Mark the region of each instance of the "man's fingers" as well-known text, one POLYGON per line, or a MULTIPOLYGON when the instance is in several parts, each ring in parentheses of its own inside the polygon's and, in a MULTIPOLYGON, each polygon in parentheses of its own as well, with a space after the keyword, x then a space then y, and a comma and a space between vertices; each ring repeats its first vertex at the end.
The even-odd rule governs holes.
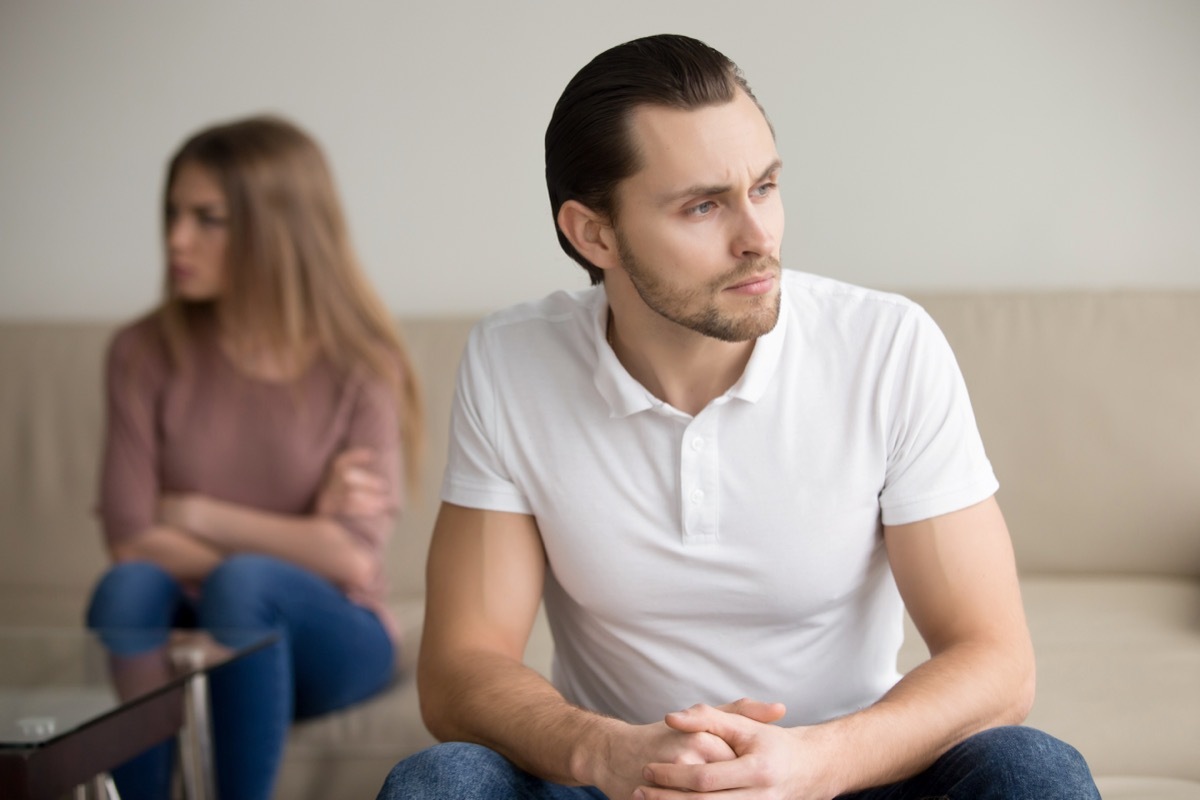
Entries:
POLYGON ((741 715, 759 722, 770 724, 779 721, 786 713, 786 708, 784 704, 776 702, 768 703, 747 698, 743 698, 733 702, 716 707, 719 710, 741 715))
POLYGON ((668 726, 679 731, 689 733, 707 732, 715 735, 726 741, 737 751, 739 742, 743 741, 752 734, 754 727, 762 724, 743 715, 729 712, 703 704, 698 704, 682 711, 666 714, 665 721, 668 726))
POLYGON ((752 771, 742 758, 699 765, 658 763, 647 765, 643 771, 643 777, 651 786, 643 787, 645 797, 651 797, 655 795, 652 787, 679 790, 698 793, 715 792, 749 787, 755 785, 752 771))

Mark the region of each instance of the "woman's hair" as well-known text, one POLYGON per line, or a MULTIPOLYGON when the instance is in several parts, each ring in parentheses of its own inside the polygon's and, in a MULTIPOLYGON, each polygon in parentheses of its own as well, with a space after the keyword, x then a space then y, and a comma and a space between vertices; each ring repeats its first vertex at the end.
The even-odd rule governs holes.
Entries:
MULTIPOLYGON (((258 116, 203 129, 184 142, 169 163, 164 192, 164 218, 172 185, 183 165, 196 165, 206 170, 223 189, 228 215, 224 292, 218 300, 220 319, 254 344, 285 355, 301 355, 314 341, 321 353, 346 374, 359 370, 390 383, 398 400, 405 473, 410 486, 416 482, 423 443, 422 408, 419 385, 407 350, 389 313, 364 276, 353 249, 330 169, 317 143, 295 125, 276 117, 258 116)), ((169 350, 178 364, 182 359, 194 319, 201 309, 168 293, 159 310, 169 350)))

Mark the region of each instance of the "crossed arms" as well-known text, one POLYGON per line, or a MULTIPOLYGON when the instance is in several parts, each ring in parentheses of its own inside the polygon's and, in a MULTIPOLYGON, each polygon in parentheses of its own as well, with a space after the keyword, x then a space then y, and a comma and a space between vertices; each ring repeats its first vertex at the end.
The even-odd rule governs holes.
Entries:
POLYGON ((338 515, 383 519, 388 525, 396 509, 386 481, 375 466, 375 454, 366 448, 351 448, 334 457, 319 490, 314 514, 278 514, 197 494, 166 494, 159 497, 153 525, 135 537, 122 540, 112 547, 114 561, 148 560, 158 564, 181 581, 199 582, 229 554, 249 552, 270 555, 294 563, 330 580, 347 592, 366 590, 374 578, 373 560, 334 517, 338 515))
POLYGON ((546 680, 521 662, 541 598, 546 559, 535 520, 530 516, 443 504, 436 524, 428 562, 426 619, 417 674, 425 723, 438 739, 475 742, 491 747, 531 773, 559 783, 597 786, 612 800, 682 798, 685 792, 729 791, 739 797, 832 798, 841 793, 889 783, 921 771, 949 747, 978 731, 1023 720, 1033 699, 1033 655, 1022 608, 1010 540, 998 506, 993 497, 969 508, 912 524, 885 528, 885 544, 898 589, 932 656, 873 705, 853 714, 816 725, 785 728, 773 724, 785 711, 773 698, 735 699, 720 707, 696 706, 667 715, 661 723, 633 725, 572 706, 546 680))

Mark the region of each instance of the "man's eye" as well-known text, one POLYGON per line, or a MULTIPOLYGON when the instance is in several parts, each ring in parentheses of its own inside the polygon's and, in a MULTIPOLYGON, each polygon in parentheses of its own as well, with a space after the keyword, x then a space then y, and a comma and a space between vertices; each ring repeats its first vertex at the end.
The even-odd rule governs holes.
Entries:
POLYGON ((767 196, 777 188, 777 183, 769 182, 760 185, 755 188, 755 194, 761 197, 767 196))
POLYGON ((705 201, 689 208, 686 213, 691 216, 699 216, 707 214, 716 208, 716 204, 712 201, 705 201))

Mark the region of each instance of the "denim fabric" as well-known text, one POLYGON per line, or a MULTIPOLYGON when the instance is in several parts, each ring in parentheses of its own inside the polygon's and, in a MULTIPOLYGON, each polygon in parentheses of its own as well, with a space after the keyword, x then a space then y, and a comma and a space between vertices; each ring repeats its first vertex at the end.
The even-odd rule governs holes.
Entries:
MULTIPOLYGON (((373 613, 349 601, 335 585, 303 568, 263 555, 238 555, 228 558, 206 578, 197 601, 189 597, 169 574, 150 562, 116 564, 101 579, 93 593, 87 616, 88 627, 162 632, 171 627, 198 627, 218 633, 223 629, 272 629, 280 634, 278 643, 210 673, 214 753, 219 794, 223 800, 269 800, 291 720, 316 715, 366 699, 386 687, 393 673, 394 651, 387 630, 373 613)), ((166 742, 114 770, 113 776, 123 800, 164 800, 168 798, 173 746, 166 742)))
MULTIPOLYGON (((927 771, 896 784, 842 796, 841 800, 1099 800, 1099 795, 1083 757, 1067 744, 1029 727, 1006 727, 989 730, 965 740, 938 759, 927 771)), ((376 800, 594 800, 605 796, 592 787, 564 787, 532 777, 489 749, 474 744, 450 743, 435 746, 402 761, 393 768, 376 800)))
POLYGON ((1070 745, 1033 728, 1013 726, 990 729, 969 738, 945 753, 927 770, 909 779, 887 786, 841 796, 842 800, 1101 800, 1084 757, 1070 745))
POLYGON ((390 773, 376 800, 550 800, 604 800, 605 795, 593 787, 568 787, 539 779, 519 769, 502 756, 481 745, 452 742, 436 745, 401 761, 390 773))

